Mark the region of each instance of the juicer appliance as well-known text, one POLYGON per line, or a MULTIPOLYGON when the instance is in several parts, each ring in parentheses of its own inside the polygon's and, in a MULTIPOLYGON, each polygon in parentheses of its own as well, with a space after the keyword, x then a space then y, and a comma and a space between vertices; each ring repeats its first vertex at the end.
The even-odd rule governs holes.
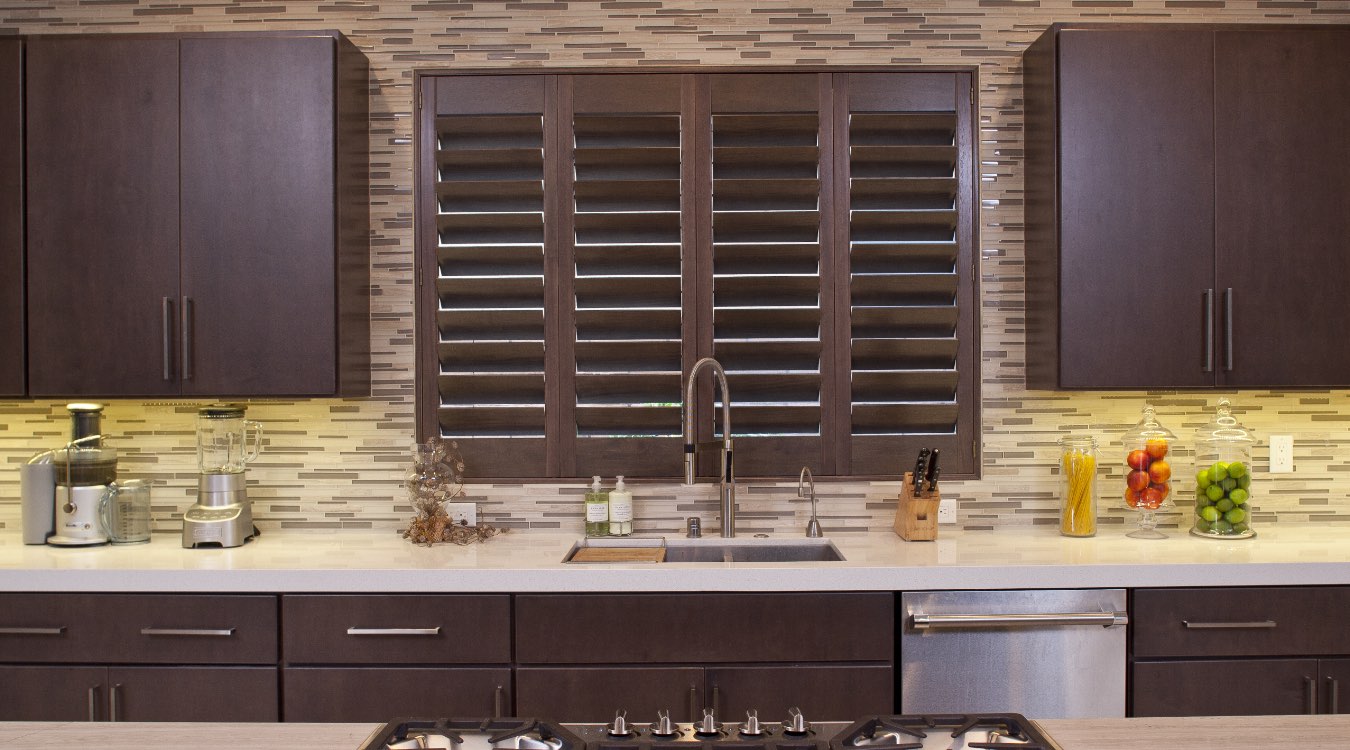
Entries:
POLYGON ((200 408, 197 419, 196 446, 199 474, 197 503, 184 512, 182 542, 184 548, 207 547, 238 547, 259 534, 253 522, 251 503, 246 492, 246 465, 258 457, 261 450, 262 429, 258 422, 244 419, 245 407, 238 405, 218 404, 200 408))
POLYGON ((104 444, 101 426, 102 404, 73 403, 66 406, 71 418, 71 438, 63 447, 37 454, 22 467, 20 473, 25 543, 64 546, 85 546, 106 544, 110 539, 100 515, 108 500, 116 494, 117 452, 104 444))

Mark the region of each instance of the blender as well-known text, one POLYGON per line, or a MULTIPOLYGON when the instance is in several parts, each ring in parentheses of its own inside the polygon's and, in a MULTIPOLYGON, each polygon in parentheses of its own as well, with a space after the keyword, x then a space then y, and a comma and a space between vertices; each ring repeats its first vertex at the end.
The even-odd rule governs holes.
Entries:
POLYGON ((239 405, 218 404, 201 408, 198 413, 196 441, 199 475, 197 503, 185 511, 182 535, 182 547, 238 547, 259 533, 253 522, 250 501, 247 497, 245 471, 247 464, 258 457, 261 449, 262 430, 259 423, 244 418, 245 407, 239 405))

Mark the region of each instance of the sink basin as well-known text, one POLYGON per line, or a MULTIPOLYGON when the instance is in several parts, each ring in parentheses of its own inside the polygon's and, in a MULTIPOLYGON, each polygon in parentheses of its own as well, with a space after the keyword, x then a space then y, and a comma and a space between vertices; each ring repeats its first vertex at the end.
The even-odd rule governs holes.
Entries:
MULTIPOLYGON (((573 559, 579 550, 589 547, 600 547, 609 550, 630 550, 637 553, 665 547, 664 564, 693 563, 764 563, 787 562, 820 562, 841 561, 845 559, 834 544, 826 539, 720 539, 686 539, 630 538, 626 539, 585 539, 573 546, 564 559, 564 563, 581 562, 573 559)), ((631 560, 608 560, 605 562, 642 562, 636 558, 631 560)))

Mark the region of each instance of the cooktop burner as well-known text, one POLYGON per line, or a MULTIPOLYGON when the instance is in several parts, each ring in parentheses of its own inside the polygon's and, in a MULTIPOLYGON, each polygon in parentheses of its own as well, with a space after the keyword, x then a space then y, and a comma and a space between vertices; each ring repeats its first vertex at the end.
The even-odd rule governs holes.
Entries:
POLYGON ((458 750, 584 750, 584 743, 568 730, 554 723, 527 718, 499 718, 495 719, 400 719, 384 725, 369 738, 360 750, 420 750, 428 748, 454 748, 458 750))
POLYGON ((1020 748, 1024 750, 1059 750, 1054 744, 1029 721, 1019 714, 972 714, 968 715, 942 715, 870 717, 854 723, 833 739, 831 745, 833 750, 848 750, 855 748, 870 750, 976 750, 988 748, 1020 748))

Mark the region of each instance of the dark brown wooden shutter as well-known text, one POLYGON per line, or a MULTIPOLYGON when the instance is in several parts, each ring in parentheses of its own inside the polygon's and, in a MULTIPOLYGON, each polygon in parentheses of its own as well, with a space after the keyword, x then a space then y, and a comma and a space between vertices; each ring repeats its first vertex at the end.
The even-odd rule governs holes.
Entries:
POLYGON ((960 339, 961 317, 972 313, 969 219, 972 169, 959 157, 961 137, 969 137, 968 109, 963 74, 848 74, 847 144, 851 338, 850 441, 852 475, 891 474, 903 472, 920 446, 941 447, 947 473, 974 470, 970 440, 978 439, 978 424, 958 441, 958 425, 973 420, 974 408, 970 378, 978 376, 979 364, 971 341, 960 339))
POLYGON ((820 474, 833 471, 824 465, 822 432, 824 428, 822 361, 828 284, 822 284, 822 179, 831 150, 821 130, 821 76, 816 74, 728 74, 710 76, 712 156, 712 318, 713 354, 728 372, 738 474, 749 476, 793 474, 805 464, 820 474))
POLYGON ((575 475, 675 476, 681 467, 682 301, 682 75, 597 75, 572 77, 572 203, 571 230, 574 277, 574 420, 575 454, 575 475))
POLYGON ((545 76, 476 76, 444 78, 437 81, 435 124, 436 261, 438 396, 437 419, 441 436, 458 439, 472 477, 547 477, 545 393, 545 76))

